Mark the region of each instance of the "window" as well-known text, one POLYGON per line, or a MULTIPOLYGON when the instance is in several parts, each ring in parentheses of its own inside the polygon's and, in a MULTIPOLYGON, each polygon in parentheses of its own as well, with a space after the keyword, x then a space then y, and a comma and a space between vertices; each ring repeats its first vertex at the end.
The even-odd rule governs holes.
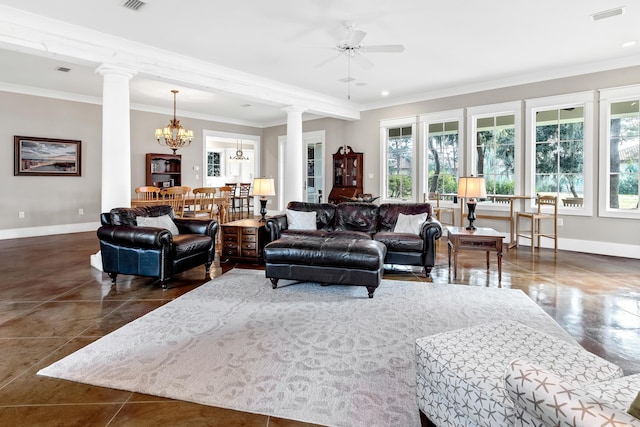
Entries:
POLYGON ((488 196, 511 195, 520 194, 519 184, 520 178, 519 168, 515 168, 519 163, 519 155, 521 144, 521 102, 516 102, 468 108, 470 149, 468 170, 476 176, 485 177, 488 196))
POLYGON ((221 177, 222 175, 221 169, 222 165, 221 158, 221 152, 207 151, 207 177, 221 177))
POLYGON ((415 200, 416 189, 415 182, 416 171, 415 158, 415 124, 401 121, 391 120, 381 122, 381 139, 383 144, 384 162, 386 166, 383 172, 383 178, 384 182, 382 199, 386 200, 415 200))
POLYGON ((640 132, 640 85, 631 87, 610 89, 601 91, 601 115, 600 162, 601 169, 600 202, 600 216, 640 218, 639 200, 640 132))
POLYGON ((421 180, 424 184, 423 192, 427 194, 437 192, 444 195, 444 199, 448 199, 446 195, 457 193, 457 185, 461 145, 460 141, 463 118, 463 110, 451 111, 421 115, 420 119, 424 133, 423 141, 425 146, 423 150, 424 166, 421 180))
POLYGON ((592 172, 590 171, 592 163, 593 127, 592 123, 593 111, 593 92, 540 99, 527 101, 528 126, 527 137, 527 187, 532 194, 558 195, 561 210, 577 214, 590 215, 592 203, 592 172))

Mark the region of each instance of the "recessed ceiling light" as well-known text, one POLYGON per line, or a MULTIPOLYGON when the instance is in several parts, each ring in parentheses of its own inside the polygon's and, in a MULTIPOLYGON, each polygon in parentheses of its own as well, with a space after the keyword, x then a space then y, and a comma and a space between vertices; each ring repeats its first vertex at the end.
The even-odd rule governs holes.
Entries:
POLYGON ((247 103, 245 104, 241 104, 241 107, 245 108, 250 107, 253 105, 248 103, 247 103))
POLYGON ((381 96, 385 97, 389 95, 389 91, 388 90, 384 90, 381 92, 381 96))
POLYGON ((61 72, 65 72, 65 73, 70 71, 71 69, 67 67, 59 66, 56 69, 56 70, 61 72))
POLYGON ((621 44, 621 46, 626 48, 627 47, 631 47, 636 45, 637 44, 637 40, 629 40, 631 41, 627 41, 621 44))
POLYGON ((368 84, 365 82, 358 82, 357 81, 356 86, 365 86, 368 84))
POLYGON ((620 6, 622 7, 619 7, 603 11, 592 14, 591 16, 594 21, 600 20, 616 16, 621 15, 625 12, 625 6, 620 6))

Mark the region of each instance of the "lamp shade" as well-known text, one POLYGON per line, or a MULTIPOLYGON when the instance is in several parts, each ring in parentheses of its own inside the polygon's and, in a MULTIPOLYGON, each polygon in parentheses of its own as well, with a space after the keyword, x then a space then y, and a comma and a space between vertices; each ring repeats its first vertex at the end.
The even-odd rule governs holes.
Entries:
POLYGON ((275 192, 274 181, 272 178, 255 178, 253 185, 253 195, 258 196, 275 196, 275 192))
POLYGON ((486 198, 486 189, 485 178, 479 177, 472 177, 460 177, 458 184, 458 197, 469 199, 472 198, 486 198))

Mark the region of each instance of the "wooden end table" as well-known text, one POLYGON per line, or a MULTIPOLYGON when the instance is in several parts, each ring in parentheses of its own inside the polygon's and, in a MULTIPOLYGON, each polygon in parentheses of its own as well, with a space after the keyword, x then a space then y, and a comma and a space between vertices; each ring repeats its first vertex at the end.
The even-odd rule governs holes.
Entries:
POLYGON ((457 278, 457 262, 458 252, 463 249, 467 250, 486 251, 486 257, 487 269, 489 269, 490 263, 490 251, 496 251, 498 260, 498 279, 501 280, 502 260, 502 247, 504 237, 495 230, 490 228, 478 228, 474 230, 468 230, 464 227, 447 226, 448 236, 448 254, 449 270, 451 267, 451 255, 453 250, 454 258, 454 279, 457 278))
POLYGON ((262 251, 268 240, 268 235, 264 222, 260 222, 256 219, 245 219, 225 223, 220 225, 222 236, 222 244, 221 259, 229 259, 239 261, 246 261, 256 263, 262 263, 262 251))

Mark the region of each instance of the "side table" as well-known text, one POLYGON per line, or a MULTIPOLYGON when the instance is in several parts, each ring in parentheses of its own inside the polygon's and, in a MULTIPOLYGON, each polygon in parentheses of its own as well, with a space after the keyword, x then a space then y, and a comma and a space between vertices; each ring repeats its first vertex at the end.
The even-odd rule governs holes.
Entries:
POLYGON ((264 222, 260 222, 256 219, 244 219, 221 224, 222 246, 221 259, 230 259, 258 263, 262 262, 262 251, 268 240, 268 235, 264 222))
POLYGON ((454 279, 457 278, 457 262, 458 252, 463 249, 467 250, 486 251, 486 257, 487 269, 489 269, 490 263, 490 251, 496 251, 498 260, 498 280, 501 281, 502 259, 502 249, 504 237, 495 230, 490 228, 478 228, 475 230, 468 230, 464 227, 447 226, 448 238, 448 258, 449 268, 451 268, 451 255, 453 250, 454 258, 454 279))

